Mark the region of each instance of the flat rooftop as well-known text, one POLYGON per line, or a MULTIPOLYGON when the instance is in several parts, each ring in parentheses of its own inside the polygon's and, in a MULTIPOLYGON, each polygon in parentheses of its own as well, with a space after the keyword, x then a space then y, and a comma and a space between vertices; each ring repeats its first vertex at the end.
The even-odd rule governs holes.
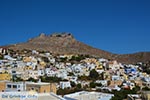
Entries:
POLYGON ((26 82, 26 85, 40 85, 38 86, 46 85, 50 85, 50 83, 38 82, 39 83, 30 82, 26 82))
POLYGON ((111 96, 115 96, 113 94, 109 94, 98 92, 94 92, 80 91, 82 92, 78 92, 71 94, 65 95, 64 98, 68 100, 109 100, 113 97, 111 96))
POLYGON ((39 94, 38 96, 38 100, 62 100, 62 98, 60 98, 56 95, 52 94, 44 93, 43 94, 39 94))

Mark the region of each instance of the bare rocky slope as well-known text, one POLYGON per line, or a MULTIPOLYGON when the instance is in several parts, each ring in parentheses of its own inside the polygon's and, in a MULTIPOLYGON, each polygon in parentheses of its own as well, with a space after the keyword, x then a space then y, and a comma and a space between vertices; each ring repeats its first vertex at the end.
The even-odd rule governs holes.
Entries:
POLYGON ((46 35, 42 33, 37 37, 34 38, 24 43, 17 44, 8 46, 7 47, 14 50, 20 50, 27 49, 32 50, 49 51, 52 53, 57 54, 78 54, 89 55, 97 57, 101 57, 109 59, 114 59, 124 63, 134 63, 142 61, 142 62, 149 61, 150 61, 150 52, 144 52, 132 54, 128 54, 124 55, 113 54, 109 52, 102 50, 94 48, 76 40, 73 36, 72 34, 68 33, 57 33, 50 35, 46 35))

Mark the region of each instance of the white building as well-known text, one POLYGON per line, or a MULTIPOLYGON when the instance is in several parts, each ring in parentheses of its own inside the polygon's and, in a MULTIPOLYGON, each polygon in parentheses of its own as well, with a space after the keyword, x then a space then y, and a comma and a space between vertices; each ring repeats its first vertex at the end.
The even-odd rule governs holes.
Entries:
POLYGON ((14 61, 15 60, 17 60, 8 55, 4 55, 4 59, 10 60, 14 61))
POLYGON ((62 70, 58 70, 56 73, 56 76, 63 79, 68 79, 67 73, 68 74, 66 70, 64 69, 60 69, 62 70))
POLYGON ((117 75, 113 75, 112 77, 112 81, 119 80, 121 79, 120 76, 117 75))
POLYGON ((107 80, 96 80, 95 84, 96 83, 99 83, 103 85, 101 86, 107 86, 108 83, 107 80))
POLYGON ((47 68, 45 69, 45 73, 48 77, 52 77, 56 76, 56 72, 52 70, 50 69, 52 68, 47 68))
POLYGON ((8 92, 12 92, 21 91, 25 91, 25 83, 21 82, 6 82, 6 90, 4 91, 8 92))
POLYGON ((71 85, 69 81, 65 81, 67 82, 63 81, 61 82, 60 83, 60 88, 64 89, 67 88, 71 88, 71 85))
POLYGON ((43 69, 39 69, 38 72, 38 76, 44 76, 45 75, 45 71, 43 69))
POLYGON ((0 53, 2 53, 3 48, 0 48, 0 53))
POLYGON ((30 78, 31 77, 35 79, 38 79, 39 75, 38 76, 38 71, 29 70, 28 73, 30 78))

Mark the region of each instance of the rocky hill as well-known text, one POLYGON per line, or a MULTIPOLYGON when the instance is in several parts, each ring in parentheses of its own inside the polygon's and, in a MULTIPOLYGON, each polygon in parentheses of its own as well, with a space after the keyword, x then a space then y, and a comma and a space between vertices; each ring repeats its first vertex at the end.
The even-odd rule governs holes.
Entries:
POLYGON ((46 35, 43 33, 39 35, 39 36, 29 40, 27 42, 13 45, 7 47, 14 50, 20 50, 27 49, 32 50, 49 51, 52 53, 57 54, 78 54, 89 55, 97 57, 101 57, 109 59, 114 59, 124 63, 133 63, 141 61, 150 61, 150 52, 144 52, 132 54, 128 54, 124 55, 113 54, 109 52, 102 50, 94 48, 76 40, 71 33, 55 33, 51 35, 46 35))
POLYGON ((78 41, 74 38, 72 34, 68 33, 57 33, 50 35, 46 35, 42 33, 42 34, 39 35, 39 36, 29 40, 28 42, 24 43, 16 44, 8 47, 11 49, 18 50, 28 49, 31 50, 35 49, 34 50, 46 51, 50 51, 51 53, 58 54, 80 54, 96 56, 98 57, 111 58, 111 53, 101 50, 94 48, 83 43, 78 41))

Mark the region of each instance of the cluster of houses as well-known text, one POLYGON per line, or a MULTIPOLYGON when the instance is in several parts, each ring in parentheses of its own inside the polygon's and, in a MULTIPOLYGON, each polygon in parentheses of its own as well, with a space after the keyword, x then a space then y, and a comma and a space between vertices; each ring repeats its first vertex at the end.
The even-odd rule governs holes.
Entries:
POLYGON ((141 67, 137 65, 128 64, 124 64, 120 63, 115 60, 111 61, 103 58, 96 58, 92 57, 86 58, 80 61, 73 63, 69 61, 73 55, 55 55, 55 56, 48 52, 39 52, 35 50, 33 50, 29 52, 25 50, 20 53, 20 52, 11 53, 10 51, 4 48, 0 48, 0 54, 2 57, 0 60, 0 91, 2 92, 7 91, 5 92, 14 91, 29 91, 34 90, 39 93, 44 93, 53 92, 56 94, 57 89, 61 88, 62 89, 68 88, 72 88, 71 83, 72 81, 76 84, 81 84, 81 86, 89 85, 90 81, 79 80, 80 75, 81 76, 89 76, 91 70, 93 70, 97 71, 99 75, 102 75, 102 79, 99 79, 95 81, 95 83, 99 83, 103 85, 99 87, 95 87, 98 89, 106 89, 110 91, 115 90, 119 91, 122 89, 120 88, 128 89, 132 89, 136 86, 140 86, 142 88, 141 89, 146 86, 146 87, 150 87, 150 78, 148 74, 140 71, 141 67), (61 81, 58 83, 44 83, 39 80, 41 79, 39 78, 43 76, 52 77, 56 77, 60 78, 66 81, 61 81), (38 80, 40 81, 36 83, 29 81, 25 81, 31 78, 38 80), (64 61, 63 62, 58 60, 59 59, 68 59, 64 61), (16 82, 18 78, 24 80, 22 81, 16 82))

